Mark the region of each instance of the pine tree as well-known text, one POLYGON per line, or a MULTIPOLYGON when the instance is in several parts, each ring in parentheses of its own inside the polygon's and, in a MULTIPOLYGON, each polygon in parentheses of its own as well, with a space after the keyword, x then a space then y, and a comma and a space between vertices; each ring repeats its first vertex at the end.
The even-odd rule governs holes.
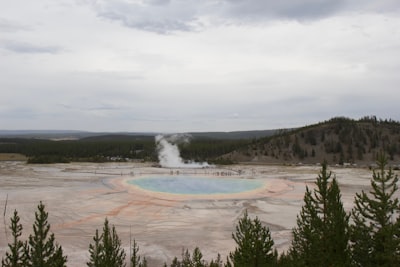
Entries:
POLYGON ((298 266, 318 266, 317 263, 318 259, 317 258, 320 247, 320 231, 314 229, 317 227, 320 227, 320 220, 315 206, 313 202, 313 198, 312 193, 307 186, 306 191, 304 198, 304 204, 300 213, 297 217, 297 227, 293 229, 293 236, 292 245, 290 249, 289 256, 295 260, 298 264, 298 266))
MULTIPOLYGON (((253 220, 249 218, 246 210, 243 217, 239 221, 236 227, 236 234, 231 234, 237 245, 235 251, 230 253, 230 258, 234 267, 246 267, 273 266, 276 262, 276 256, 273 252, 272 248, 274 244, 269 229, 261 224, 260 220, 257 217, 253 220)), ((226 264, 229 266, 230 262, 226 264)))
POLYGON ((90 261, 86 263, 88 267, 126 267, 125 262, 126 254, 121 245, 121 241, 118 236, 114 226, 110 229, 109 223, 106 217, 103 228, 103 232, 100 237, 98 234, 98 230, 96 230, 96 234, 93 239, 95 244, 90 244, 89 247, 90 261))
POLYGON ((192 257, 192 264, 190 264, 194 267, 204 267, 204 261, 202 259, 203 256, 199 248, 197 247, 196 247, 193 252, 192 257))
POLYGON ((349 235, 349 227, 348 223, 349 217, 344 210, 341 200, 340 190, 335 178, 330 182, 332 173, 327 171, 327 165, 325 161, 322 166, 322 169, 315 182, 316 187, 312 192, 307 186, 304 198, 304 204, 299 215, 297 217, 297 227, 293 229, 293 236, 292 245, 286 260, 290 259, 294 261, 297 266, 348 266, 350 263, 350 257, 348 245, 349 235))
POLYGON ((131 263, 130 267, 139 267, 140 261, 140 256, 138 255, 139 249, 139 247, 134 238, 133 242, 132 251, 131 259, 131 263))
POLYGON ((101 266, 102 259, 103 255, 102 256, 103 251, 103 247, 101 243, 101 236, 99 236, 98 229, 96 229, 95 235, 93 238, 94 244, 90 244, 89 247, 90 260, 87 264, 88 267, 97 267, 101 266))
POLYGON ((353 260, 356 266, 400 266, 400 220, 399 213, 400 211, 399 200, 395 195, 398 189, 398 177, 393 172, 390 167, 388 171, 384 171, 387 164, 387 159, 384 154, 380 154, 377 161, 378 169, 373 171, 373 176, 371 182, 371 189, 370 194, 363 192, 357 193, 355 199, 355 206, 352 211, 352 215, 353 223, 351 227, 351 235, 353 260))
POLYGON ((52 232, 49 237, 50 225, 47 220, 48 218, 48 214, 45 210, 45 207, 41 201, 38 207, 38 212, 35 212, 35 221, 33 227, 34 234, 29 236, 29 249, 27 257, 27 266, 38 267, 64 267, 67 261, 67 257, 63 255, 62 247, 55 243, 55 237, 52 232))
POLYGON ((222 255, 218 254, 216 260, 211 260, 210 265, 209 263, 209 267, 222 267, 223 265, 222 258, 221 260, 221 256, 222 255))
POLYGON ((133 242, 132 251, 130 262, 130 267, 146 267, 147 265, 147 261, 145 257, 144 257, 142 261, 141 258, 139 254, 139 247, 135 240, 134 238, 133 242))
POLYGON ((181 267, 181 264, 177 258, 178 257, 174 257, 174 258, 170 266, 171 267, 181 267))
POLYGON ((27 255, 27 243, 23 242, 19 239, 22 234, 23 227, 19 222, 20 218, 16 209, 12 218, 10 219, 11 221, 10 229, 13 237, 13 242, 8 245, 10 252, 6 252, 5 258, 2 259, 2 267, 21 267, 27 265, 26 259, 27 255))
MULTIPOLYGON (((221 258, 222 257, 218 254, 216 261, 212 260, 211 261, 209 265, 204 259, 203 261, 203 256, 200 249, 197 247, 193 250, 192 255, 191 255, 188 249, 182 249, 181 258, 181 260, 178 260, 175 256, 172 262, 169 266, 172 267, 222 267, 223 265, 221 258)), ((165 262, 164 267, 168 266, 165 262)))
POLYGON ((191 256, 187 248, 185 252, 185 250, 182 250, 182 259, 181 266, 184 267, 191 267, 192 262, 191 260, 191 256))

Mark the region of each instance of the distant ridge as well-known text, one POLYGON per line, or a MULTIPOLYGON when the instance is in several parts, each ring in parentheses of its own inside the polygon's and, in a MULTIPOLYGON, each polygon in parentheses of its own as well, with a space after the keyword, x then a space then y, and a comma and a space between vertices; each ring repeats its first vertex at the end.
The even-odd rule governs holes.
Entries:
MULTIPOLYGON (((25 138, 48 139, 84 139, 88 138, 97 139, 110 139, 112 138, 117 139, 119 138, 124 139, 131 136, 153 137, 161 133, 149 132, 94 132, 70 130, 0 130, 0 137, 25 138)), ((243 131, 221 132, 188 132, 195 138, 227 139, 231 140, 260 138, 270 136, 279 131, 277 130, 255 130, 253 131, 243 131)))
POLYGON ((49 139, 79 139, 107 135, 128 135, 155 136, 157 133, 137 133, 131 132, 133 133, 125 132, 117 133, 99 132, 93 132, 73 130, 0 130, 0 137, 26 138, 49 139))
POLYGON ((74 130, 0 130, 0 135, 4 136, 5 135, 22 135, 41 134, 61 134, 80 133, 89 133, 89 132, 74 130))
POLYGON ((237 139, 251 139, 267 137, 273 135, 279 131, 281 130, 254 130, 252 131, 242 131, 220 132, 192 132, 188 134, 190 134, 194 137, 203 138, 228 139, 234 140, 237 139))

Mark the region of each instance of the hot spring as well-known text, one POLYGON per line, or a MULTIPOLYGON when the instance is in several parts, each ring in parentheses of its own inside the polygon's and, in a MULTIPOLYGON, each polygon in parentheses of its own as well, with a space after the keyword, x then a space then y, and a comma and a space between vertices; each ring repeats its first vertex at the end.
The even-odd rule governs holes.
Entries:
POLYGON ((206 194, 229 194, 240 193, 257 189, 265 185, 262 181, 250 179, 238 178, 218 178, 194 176, 178 175, 180 176, 153 176, 145 177, 129 180, 128 183, 139 187, 145 190, 165 193, 201 195, 206 194))

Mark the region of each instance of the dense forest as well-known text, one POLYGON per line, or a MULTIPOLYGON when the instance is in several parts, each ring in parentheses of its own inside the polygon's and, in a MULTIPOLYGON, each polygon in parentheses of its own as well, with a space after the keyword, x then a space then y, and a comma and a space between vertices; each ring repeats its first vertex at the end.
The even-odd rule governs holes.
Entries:
MULTIPOLYGON (((157 162, 157 154, 155 141, 153 136, 106 135, 102 136, 89 137, 77 140, 61 140, 57 141, 40 139, 12 138, 0 138, 0 153, 17 153, 22 154, 28 157, 28 163, 64 163, 74 161, 102 162, 111 161, 126 161, 130 160, 151 161, 157 162)), ((207 161, 210 163, 218 163, 222 164, 231 162, 218 157, 248 144, 248 140, 215 139, 202 137, 200 138, 194 138, 189 144, 183 143, 179 145, 182 157, 194 161, 207 161)))
MULTIPOLYGON (((379 154, 376 167, 372 174, 370 192, 361 191, 355 195, 353 209, 348 213, 344 210, 339 186, 334 175, 329 171, 326 162, 322 164, 322 168, 316 179, 314 189, 306 187, 303 205, 297 217, 297 224, 292 230, 293 237, 290 248, 280 256, 274 247, 274 241, 268 226, 262 224, 258 217, 252 218, 246 211, 236 224, 236 231, 231 234, 237 247, 223 260, 219 253, 214 260, 204 260, 200 248, 195 248, 192 254, 187 250, 183 250, 181 257, 175 257, 170 264, 164 263, 164 267, 266 267, 270 266, 305 267, 323 266, 352 267, 360 266, 367 267, 389 267, 400 266, 400 204, 398 196, 398 177, 391 168, 387 169, 387 157, 383 154, 379 154)), ((67 267, 68 258, 64 253, 61 245, 56 243, 54 234, 50 232, 50 226, 44 204, 41 201, 36 212, 33 232, 26 241, 20 239, 23 229, 18 212, 14 211, 9 227, 12 237, 5 255, 2 260, 2 267, 30 266, 51 267, 67 267)), ((147 258, 140 256, 139 247, 134 238, 130 245, 129 258, 121 243, 115 227, 110 225, 106 217, 102 231, 96 229, 92 241, 88 246, 89 258, 85 266, 94 267, 147 267, 147 258)), ((146 255, 149 259, 152 255, 146 255)))

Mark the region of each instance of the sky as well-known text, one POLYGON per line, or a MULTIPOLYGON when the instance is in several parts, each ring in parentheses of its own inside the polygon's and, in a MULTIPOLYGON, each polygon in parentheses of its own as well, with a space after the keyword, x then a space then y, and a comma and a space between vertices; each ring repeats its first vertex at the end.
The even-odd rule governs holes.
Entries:
POLYGON ((5 130, 61 130, 153 132, 166 133, 203 131, 230 131, 276 129, 304 126, 341 116, 357 119, 371 115, 386 119, 400 120, 400 0, 390 0, 155 0, 0 0, 0 129, 5 130))

